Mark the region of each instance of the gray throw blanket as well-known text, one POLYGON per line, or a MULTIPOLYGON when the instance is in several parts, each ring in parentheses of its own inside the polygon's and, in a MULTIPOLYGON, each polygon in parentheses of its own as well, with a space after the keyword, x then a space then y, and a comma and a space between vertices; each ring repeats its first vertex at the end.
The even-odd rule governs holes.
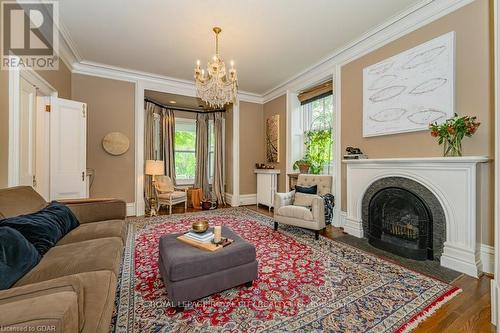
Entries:
POLYGON ((319 195, 324 199, 325 207, 325 224, 327 224, 327 225, 332 223, 333 215, 334 201, 334 197, 332 194, 328 193, 328 194, 323 195, 319 195))

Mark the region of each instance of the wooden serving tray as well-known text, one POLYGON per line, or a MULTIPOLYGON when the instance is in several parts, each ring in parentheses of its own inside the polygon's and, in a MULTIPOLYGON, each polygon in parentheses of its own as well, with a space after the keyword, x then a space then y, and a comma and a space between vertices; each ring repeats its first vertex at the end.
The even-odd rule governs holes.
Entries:
MULTIPOLYGON (((200 249, 212 252, 222 249, 223 247, 222 245, 218 245, 214 244, 211 242, 204 243, 193 240, 188 238, 183 235, 177 237, 178 240, 185 243, 200 249)), ((229 239, 228 240, 232 244, 233 240, 229 239)))

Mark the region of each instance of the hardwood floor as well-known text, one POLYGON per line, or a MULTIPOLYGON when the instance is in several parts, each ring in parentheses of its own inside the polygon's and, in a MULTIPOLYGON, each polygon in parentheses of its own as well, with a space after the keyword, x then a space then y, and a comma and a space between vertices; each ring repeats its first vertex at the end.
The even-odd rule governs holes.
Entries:
MULTIPOLYGON (((430 317, 420 324, 413 332, 420 333, 495 333, 495 327, 490 323, 491 315, 490 290, 490 277, 483 275, 478 279, 463 275, 451 283, 464 291, 443 306, 430 317)), ((342 229, 329 226, 322 233, 323 236, 333 239, 343 234, 342 229)), ((253 206, 244 206, 265 215, 272 216, 272 212, 270 212, 265 208, 257 208, 254 204, 253 206)), ((174 212, 183 212, 183 209, 174 207, 174 212)), ((191 208, 187 211, 193 211, 191 208)))

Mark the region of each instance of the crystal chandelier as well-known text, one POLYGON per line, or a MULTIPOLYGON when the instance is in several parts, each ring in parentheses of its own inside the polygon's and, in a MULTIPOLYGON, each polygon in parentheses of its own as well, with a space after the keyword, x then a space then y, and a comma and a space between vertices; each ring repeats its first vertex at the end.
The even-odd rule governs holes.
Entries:
POLYGON ((219 53, 218 37, 222 30, 218 27, 214 27, 213 30, 216 36, 216 53, 208 63, 206 71, 200 68, 200 61, 198 60, 194 71, 194 75, 198 96, 211 107, 220 108, 227 104, 234 102, 237 94, 237 76, 233 61, 231 61, 231 68, 229 71, 229 75, 227 75, 225 64, 219 53))

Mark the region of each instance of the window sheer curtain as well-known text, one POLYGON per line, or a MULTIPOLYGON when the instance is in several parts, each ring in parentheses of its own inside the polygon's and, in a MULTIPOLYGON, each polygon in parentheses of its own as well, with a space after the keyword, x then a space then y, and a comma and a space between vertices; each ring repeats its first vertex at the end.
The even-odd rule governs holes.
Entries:
MULTIPOLYGON (((145 101, 144 107, 145 111, 145 139, 144 160, 164 160, 165 170, 165 175, 169 176, 175 184, 175 157, 174 153, 175 137, 175 118, 173 110, 162 108, 151 102, 145 101)), ((144 197, 147 209, 149 209, 149 200, 153 195, 151 176, 144 174, 144 197)))
POLYGON ((210 198, 210 190, 208 178, 208 114, 197 114, 196 123, 196 163, 195 182, 194 187, 202 189, 203 194, 204 198, 210 198))
POLYGON ((219 204, 225 205, 225 199, 223 171, 224 148, 223 143, 223 112, 217 112, 212 114, 198 114, 196 124, 197 124, 196 141, 196 164, 195 187, 201 188, 205 198, 210 198, 213 192, 219 204), (210 190, 208 174, 208 121, 213 119, 214 125, 214 173, 212 187, 210 190))

